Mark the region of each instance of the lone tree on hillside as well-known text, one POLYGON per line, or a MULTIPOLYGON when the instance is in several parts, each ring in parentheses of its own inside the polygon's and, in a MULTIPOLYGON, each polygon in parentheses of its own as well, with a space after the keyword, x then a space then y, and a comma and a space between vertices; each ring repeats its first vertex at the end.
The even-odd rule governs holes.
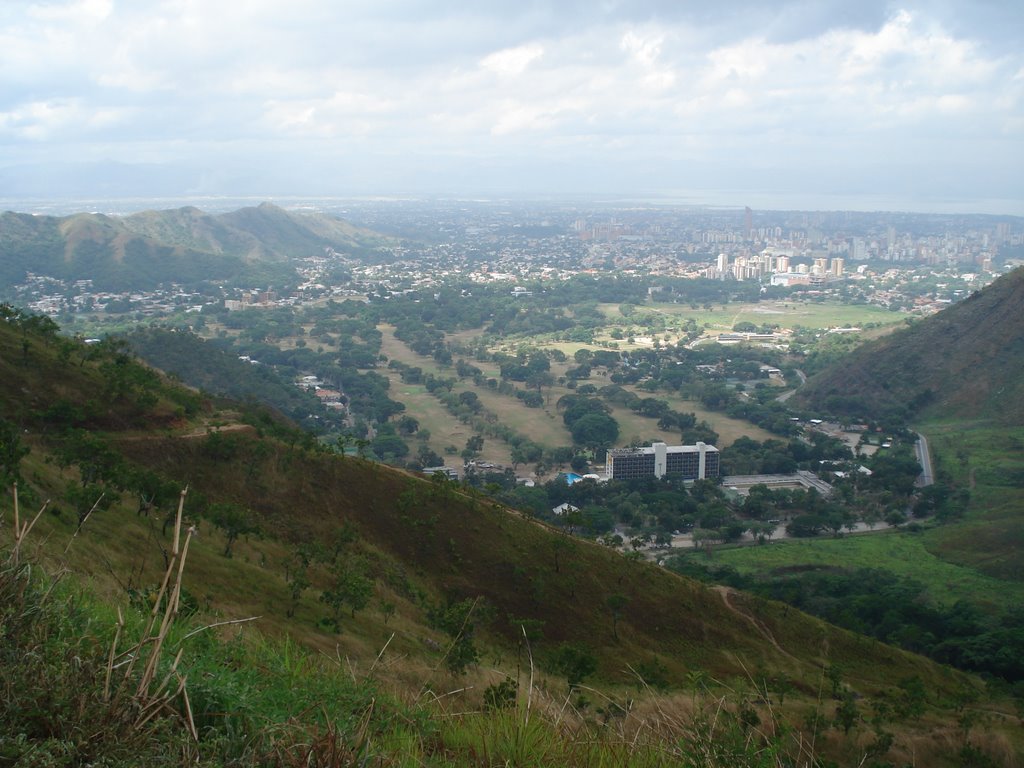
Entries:
POLYGON ((617 625, 622 616, 623 610, 628 603, 628 597, 618 593, 609 596, 606 600, 606 605, 610 612, 612 619, 613 638, 618 641, 617 625))
POLYGON ((10 485, 20 480, 19 466, 22 458, 29 453, 29 449, 21 443, 20 430, 13 424, 5 420, 0 420, 0 479, 5 487, 10 485))
POLYGON ((353 619, 357 610, 361 610, 367 606, 373 593, 373 582, 368 575, 369 569, 364 557, 340 558, 330 569, 330 583, 320 596, 320 600, 333 611, 330 618, 336 633, 341 631, 340 617, 343 609, 348 608, 353 619))
POLYGON ((240 505, 232 503, 218 503, 211 505, 207 516, 217 528, 223 531, 226 537, 226 542, 223 557, 232 558, 232 548, 239 536, 252 534, 258 532, 258 526, 249 510, 240 505))

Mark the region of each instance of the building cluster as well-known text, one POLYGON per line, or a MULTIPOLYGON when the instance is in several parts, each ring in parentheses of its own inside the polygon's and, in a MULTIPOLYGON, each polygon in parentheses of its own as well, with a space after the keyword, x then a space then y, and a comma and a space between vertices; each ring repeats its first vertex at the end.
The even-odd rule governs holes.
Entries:
POLYGON ((610 274, 649 277, 734 279, 780 286, 803 286, 808 290, 860 299, 905 311, 935 311, 962 291, 982 286, 1004 267, 999 249, 1021 247, 1023 229, 1017 222, 986 217, 951 217, 899 214, 770 212, 650 206, 623 208, 492 203, 440 202, 374 203, 367 201, 344 211, 355 223, 368 228, 424 233, 424 238, 394 239, 370 260, 326 248, 295 261, 297 288, 285 292, 266 286, 246 289, 209 284, 188 293, 175 285, 150 291, 108 292, 94 289, 88 280, 73 285, 45 275, 32 275, 7 293, 20 304, 52 316, 138 313, 151 318, 198 311, 209 304, 232 310, 283 307, 329 299, 379 300, 408 293, 427 295, 452 282, 505 285, 525 299, 535 283, 573 279, 581 274, 610 274), (950 289, 913 284, 913 280, 936 275, 949 276, 950 289))
POLYGON ((770 281, 770 285, 794 286, 801 285, 822 286, 829 282, 843 279, 845 275, 845 259, 838 257, 819 257, 808 263, 796 263, 792 249, 781 249, 767 248, 755 256, 737 256, 732 261, 726 253, 719 254, 714 265, 707 267, 701 275, 709 279, 723 279, 770 281))

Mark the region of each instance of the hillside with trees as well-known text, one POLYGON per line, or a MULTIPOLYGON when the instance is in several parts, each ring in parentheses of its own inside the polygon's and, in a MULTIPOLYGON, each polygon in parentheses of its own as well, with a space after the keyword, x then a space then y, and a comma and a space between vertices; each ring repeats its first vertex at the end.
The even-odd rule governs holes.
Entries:
POLYGON ((2 724, 6 754, 27 766, 70 754, 72 763, 175 764, 203 754, 207 763, 228 765, 453 764, 782 765, 797 762, 963 764, 964 757, 1008 762, 1020 748, 1013 716, 980 680, 825 623, 778 603, 707 586, 556 530, 440 476, 430 480, 334 451, 283 421, 253 406, 225 409, 136 363, 118 341, 86 345, 58 336, 56 326, 7 308, 0 330, 0 414, 4 481, 19 490, 2 501, 6 547, 0 582, 5 660, 2 724), (31 557, 89 582, 93 596, 75 599, 21 566, 31 557))
POLYGON ((979 417, 1010 425, 1024 425, 1024 335, 1024 269, 1017 269, 961 302, 886 337, 860 346, 828 369, 811 378, 795 399, 811 408, 860 420, 870 418, 899 423, 940 413, 955 413, 962 417, 979 417))

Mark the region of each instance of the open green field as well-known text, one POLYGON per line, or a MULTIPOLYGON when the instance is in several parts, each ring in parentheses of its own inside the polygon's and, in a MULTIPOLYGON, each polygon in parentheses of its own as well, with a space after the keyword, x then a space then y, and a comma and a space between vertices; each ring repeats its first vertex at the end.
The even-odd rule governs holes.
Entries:
POLYGON ((926 539, 928 549, 944 559, 974 568, 994 577, 1024 583, 1024 427, 1002 426, 989 423, 956 421, 929 422, 920 429, 928 437, 936 476, 948 475, 958 487, 967 488, 971 495, 969 513, 962 522, 930 531, 926 539))
MULTIPOLYGON (((500 422, 530 437, 534 442, 551 447, 571 444, 571 436, 564 427, 560 418, 554 415, 554 405, 563 392, 557 387, 552 388, 550 402, 546 409, 528 408, 514 397, 500 394, 486 387, 476 387, 471 380, 463 380, 457 384, 454 391, 474 391, 485 408, 497 415, 500 422)), ((409 365, 420 367, 423 371, 446 377, 454 377, 454 370, 442 368, 432 358, 418 355, 394 336, 392 328, 381 326, 383 337, 382 352, 389 357, 409 365)), ((396 394, 403 389, 399 379, 399 387, 395 390, 396 394)), ((485 373, 489 373, 488 367, 484 364, 485 373)))
MULTIPOLYGON (((897 324, 904 320, 906 316, 872 305, 853 305, 836 302, 812 302, 791 300, 715 305, 708 309, 681 304, 667 303, 653 303, 641 305, 636 309, 638 315, 654 312, 683 322, 692 318, 697 325, 719 330, 731 330, 738 322, 750 322, 756 325, 776 324, 785 329, 800 327, 816 329, 821 328, 860 326, 871 324, 897 324)), ((611 319, 621 323, 628 320, 621 315, 618 304, 605 304, 600 306, 601 311, 611 319)))
POLYGON ((971 490, 969 510, 962 520, 939 526, 915 534, 891 531, 840 538, 779 541, 767 546, 722 550, 716 557, 744 572, 761 572, 802 565, 824 565, 853 568, 866 567, 883 569, 925 583, 935 601, 949 605, 961 599, 980 605, 1010 608, 1024 604, 1024 477, 1024 429, 973 421, 934 421, 919 427, 929 440, 935 476, 950 478, 955 486, 971 490))
POLYGON ((1024 584, 1013 584, 984 574, 972 568, 943 560, 930 552, 924 535, 897 531, 881 531, 836 539, 830 538, 776 541, 764 546, 743 547, 716 551, 714 556, 718 561, 732 566, 745 573, 765 572, 803 565, 816 565, 849 568, 876 568, 919 581, 927 586, 931 597, 938 603, 951 605, 962 598, 976 604, 1009 608, 1020 605, 1024 599, 1024 584))

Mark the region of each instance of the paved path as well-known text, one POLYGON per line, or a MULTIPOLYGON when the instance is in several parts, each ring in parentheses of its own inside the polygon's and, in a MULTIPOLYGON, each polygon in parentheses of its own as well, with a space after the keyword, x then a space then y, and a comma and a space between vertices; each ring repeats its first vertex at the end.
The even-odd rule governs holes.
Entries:
POLYGON ((807 377, 803 371, 799 369, 794 369, 799 379, 799 383, 796 388, 793 389, 780 395, 775 399, 779 402, 786 402, 795 393, 798 388, 806 383, 807 377))
POLYGON ((920 487, 931 486, 934 482, 933 471, 929 448, 926 438, 922 434, 917 433, 918 440, 915 445, 915 450, 918 461, 922 468, 922 472, 915 482, 916 486, 920 487))

